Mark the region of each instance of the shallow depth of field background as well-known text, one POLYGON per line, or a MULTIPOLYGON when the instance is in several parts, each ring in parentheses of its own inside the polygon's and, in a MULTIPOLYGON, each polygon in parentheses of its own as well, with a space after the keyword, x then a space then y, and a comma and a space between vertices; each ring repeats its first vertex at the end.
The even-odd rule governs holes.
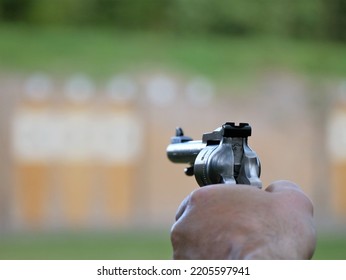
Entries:
POLYGON ((186 134, 196 139, 229 121, 250 123, 253 132, 248 144, 256 151, 262 162, 262 179, 264 186, 275 180, 286 179, 298 183, 314 202, 318 241, 315 259, 346 259, 346 3, 342 0, 291 1, 191 0, 130 0, 0 0, 0 259, 171 259, 169 233, 177 208, 184 197, 197 187, 194 178, 186 177, 183 172, 185 166, 171 163, 166 157, 165 150, 177 126, 182 126, 186 134))

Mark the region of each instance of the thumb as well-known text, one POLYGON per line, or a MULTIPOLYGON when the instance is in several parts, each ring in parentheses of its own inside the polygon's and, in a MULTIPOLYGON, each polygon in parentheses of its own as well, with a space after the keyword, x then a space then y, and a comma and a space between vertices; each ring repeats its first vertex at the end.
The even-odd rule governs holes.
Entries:
POLYGON ((302 208, 312 215, 313 213, 313 204, 310 199, 299 186, 290 181, 282 180, 280 181, 276 181, 269 185, 265 190, 265 191, 269 193, 274 194, 284 203, 289 203, 292 208, 302 208))
POLYGON ((298 191, 302 192, 301 188, 293 182, 285 180, 279 180, 281 181, 276 181, 270 184, 265 190, 265 191, 273 193, 278 193, 290 191, 298 191))

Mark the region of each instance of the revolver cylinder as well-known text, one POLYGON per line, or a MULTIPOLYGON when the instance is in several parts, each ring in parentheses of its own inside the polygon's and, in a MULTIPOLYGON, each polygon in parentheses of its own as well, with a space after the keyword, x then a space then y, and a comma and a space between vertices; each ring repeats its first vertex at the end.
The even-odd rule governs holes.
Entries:
POLYGON ((178 128, 176 131, 176 136, 171 138, 171 143, 167 148, 167 155, 170 160, 175 163, 185 163, 190 165, 185 170, 186 175, 195 175, 197 183, 201 186, 220 183, 235 184, 249 184, 261 188, 262 184, 259 178, 261 169, 260 162, 255 152, 248 146, 247 139, 251 134, 251 128, 249 124, 245 123, 236 124, 231 122, 227 122, 222 126, 210 133, 204 133, 202 140, 194 141, 190 137, 184 136, 182 129, 178 128))

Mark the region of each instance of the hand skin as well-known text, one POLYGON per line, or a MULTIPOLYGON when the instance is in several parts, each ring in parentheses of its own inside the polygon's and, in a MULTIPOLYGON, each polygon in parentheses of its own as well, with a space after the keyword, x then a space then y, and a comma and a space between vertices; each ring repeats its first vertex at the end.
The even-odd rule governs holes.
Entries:
POLYGON ((172 227, 171 238, 174 259, 271 259, 312 259, 316 244, 316 234, 313 219, 313 205, 311 201, 296 184, 288 181, 277 181, 268 186, 264 191, 248 185, 230 185, 222 184, 206 186, 193 191, 181 204, 176 215, 176 221, 172 227))

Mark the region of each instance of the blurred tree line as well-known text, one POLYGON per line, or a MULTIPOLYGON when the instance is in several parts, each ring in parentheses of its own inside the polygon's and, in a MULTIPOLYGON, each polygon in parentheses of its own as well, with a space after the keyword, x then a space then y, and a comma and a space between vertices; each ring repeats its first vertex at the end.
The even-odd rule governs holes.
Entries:
POLYGON ((165 31, 177 33, 209 33, 225 35, 239 36, 267 34, 298 38, 304 38, 340 41, 346 41, 346 0, 219 0, 0 0, 0 22, 21 22, 26 24, 45 25, 65 25, 84 26, 96 25, 114 27, 118 29, 133 30, 146 30, 165 31))

